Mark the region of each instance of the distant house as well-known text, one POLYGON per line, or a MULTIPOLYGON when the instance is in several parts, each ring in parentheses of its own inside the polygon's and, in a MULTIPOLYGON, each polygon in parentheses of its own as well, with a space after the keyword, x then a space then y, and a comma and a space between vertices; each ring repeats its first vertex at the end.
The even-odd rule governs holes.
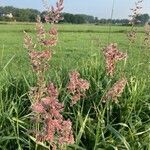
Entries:
POLYGON ((1 14, 1 16, 11 18, 13 18, 13 14, 11 13, 7 13, 9 14, 1 14))

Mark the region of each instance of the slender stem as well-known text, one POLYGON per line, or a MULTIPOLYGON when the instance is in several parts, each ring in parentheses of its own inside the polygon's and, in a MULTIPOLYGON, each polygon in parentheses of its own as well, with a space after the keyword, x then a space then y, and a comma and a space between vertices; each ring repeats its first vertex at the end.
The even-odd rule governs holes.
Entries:
POLYGON ((108 41, 108 45, 110 41, 111 32, 112 26, 112 21, 114 12, 115 0, 113 0, 112 7, 111 16, 110 20, 111 18, 111 20, 109 24, 109 30, 108 41))

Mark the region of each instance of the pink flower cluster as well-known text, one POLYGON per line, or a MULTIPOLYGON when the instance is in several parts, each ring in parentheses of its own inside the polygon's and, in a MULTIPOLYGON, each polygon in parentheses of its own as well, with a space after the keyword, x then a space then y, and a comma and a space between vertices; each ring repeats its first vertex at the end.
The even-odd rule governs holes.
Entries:
POLYGON ((106 102, 107 100, 111 100, 115 102, 117 102, 117 98, 120 97, 123 92, 124 89, 127 83, 127 80, 124 78, 122 78, 122 79, 116 82, 112 87, 112 89, 111 87, 103 98, 102 97, 103 102, 106 102))
MULTIPOLYGON (((41 72, 45 72, 43 71, 47 70, 48 66, 48 62, 51 58, 51 52, 47 46, 47 50, 40 51, 36 51, 37 46, 34 43, 33 45, 32 38, 26 33, 25 32, 24 43, 25 48, 29 49, 28 50, 29 55, 33 69, 34 71, 38 73, 41 72)), ((43 33, 39 31, 38 36, 39 38, 40 34, 39 36, 40 33, 42 35, 43 33)))
POLYGON ((51 145, 53 147, 59 147, 65 144, 73 144, 74 142, 74 140, 72 128, 72 124, 70 120, 65 120, 62 115, 61 113, 63 112, 63 104, 59 103, 58 98, 58 92, 53 83, 50 83, 47 87, 47 95, 40 100, 42 101, 36 102, 32 105, 32 109, 34 113, 40 114, 39 123, 40 121, 40 126, 43 126, 42 131, 42 133, 40 130, 40 133, 37 133, 37 139, 41 141, 48 141, 51 145))
POLYGON ((58 22, 60 19, 60 14, 63 8, 63 0, 59 0, 56 5, 56 9, 55 10, 52 6, 51 11, 47 12, 50 14, 45 17, 46 22, 48 22, 52 23, 52 26, 48 32, 46 32, 39 16, 37 18, 36 30, 37 32, 37 45, 32 43, 32 38, 26 33, 25 32, 24 44, 28 51, 32 66, 37 76, 37 87, 34 88, 30 90, 29 95, 32 100, 32 110, 34 113, 34 118, 36 122, 36 132, 35 130, 37 140, 40 141, 45 141, 49 142, 53 150, 58 149, 62 146, 68 144, 73 144, 74 140, 72 128, 72 123, 69 119, 65 120, 61 113, 63 112, 63 104, 59 102, 58 97, 58 91, 55 87, 53 83, 51 83, 47 86, 46 87, 45 78, 45 72, 48 68, 48 64, 50 59, 51 59, 52 52, 51 47, 56 45, 58 40, 57 39, 58 34, 57 29, 53 24, 54 23, 58 22), (38 51, 38 47, 36 46, 38 46, 44 50, 42 50, 38 51))
POLYGON ((61 17, 61 11, 62 11, 64 7, 63 8, 63 3, 64 1, 63 0, 59 0, 56 4, 56 5, 55 9, 52 5, 52 7, 47 7, 46 0, 45 2, 48 13, 49 14, 45 16, 45 18, 46 22, 55 23, 57 23, 64 18, 61 17))
POLYGON ((37 43, 39 44, 33 44, 32 38, 25 32, 24 42, 24 46, 28 49, 30 58, 31 60, 32 66, 34 71, 38 72, 42 72, 46 70, 47 70, 48 66, 48 61, 50 60, 52 52, 51 47, 56 45, 58 40, 58 35, 57 28, 54 26, 52 26, 49 30, 49 32, 46 32, 39 16, 37 16, 36 30, 37 32, 37 43), (34 51, 38 49, 37 45, 42 46, 44 50, 40 52, 36 51, 34 51))
POLYGON ((37 16, 36 22, 37 21, 36 25, 37 37, 38 42, 40 42, 46 38, 46 32, 44 28, 44 25, 42 24, 40 16, 37 16))
POLYGON ((70 78, 70 81, 67 87, 69 93, 71 94, 72 98, 71 97, 72 101, 72 105, 76 104, 80 99, 81 97, 85 95, 86 90, 90 89, 89 88, 89 84, 88 81, 84 80, 80 78, 80 74, 76 71, 74 71, 69 74, 70 78))
POLYGON ((51 58, 51 52, 48 50, 44 50, 46 51, 37 52, 39 51, 33 51, 29 52, 30 59, 32 64, 33 70, 37 72, 41 72, 39 71, 44 72, 46 69, 47 71, 48 66, 48 62, 51 58))
POLYGON ((28 51, 29 52, 34 51, 34 50, 36 46, 37 45, 33 44, 32 38, 25 32, 24 31, 25 36, 24 37, 24 46, 28 51))
POLYGON ((105 48, 104 48, 103 52, 104 50, 104 54, 106 62, 106 70, 108 75, 112 76, 114 75, 115 67, 115 63, 126 58, 127 58, 127 54, 120 52, 119 51, 117 47, 117 44, 111 44, 105 48))
POLYGON ((58 38, 57 39, 58 35, 57 28, 54 26, 50 28, 49 32, 46 32, 42 23, 41 24, 41 19, 38 15, 37 20, 36 26, 37 34, 37 39, 40 44, 47 47, 55 46, 57 44, 58 38))

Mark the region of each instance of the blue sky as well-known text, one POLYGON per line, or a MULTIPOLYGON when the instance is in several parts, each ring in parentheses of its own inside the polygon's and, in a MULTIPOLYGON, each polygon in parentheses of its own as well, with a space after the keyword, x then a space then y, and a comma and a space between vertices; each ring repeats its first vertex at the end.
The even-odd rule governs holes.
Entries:
MULTIPOLYGON (((111 11, 112 7, 113 0, 64 0, 65 2, 65 7, 64 11, 67 12, 77 14, 77 13, 82 14, 87 14, 99 17, 100 18, 110 18, 111 11)), ((41 11, 44 10, 43 3, 42 5, 42 0, 0 0, 0 6, 12 6, 22 8, 32 8, 37 9, 41 11)), ((137 0, 115 0, 115 2, 114 13, 113 18, 128 18, 128 15, 131 13, 130 8, 133 8, 134 6, 134 2, 137 0)), ((143 8, 142 13, 149 13, 150 15, 150 0, 144 0, 143 5, 142 3, 143 8)), ((52 4, 54 4, 56 0, 50 0, 48 1, 52 4)))

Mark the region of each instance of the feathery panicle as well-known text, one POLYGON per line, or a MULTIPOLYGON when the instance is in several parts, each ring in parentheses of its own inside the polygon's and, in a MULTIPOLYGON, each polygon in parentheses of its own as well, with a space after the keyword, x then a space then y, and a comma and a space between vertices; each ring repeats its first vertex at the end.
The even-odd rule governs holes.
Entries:
POLYGON ((131 9, 132 13, 133 14, 128 16, 131 18, 129 23, 133 25, 135 25, 139 20, 137 18, 140 14, 140 10, 142 9, 141 4, 143 1, 144 0, 140 0, 135 3, 135 8, 133 8, 131 9))
POLYGON ((136 41, 136 36, 137 38, 136 32, 137 34, 136 28, 134 28, 134 25, 139 22, 138 17, 140 14, 140 10, 142 9, 141 4, 143 1, 144 0, 140 0, 135 3, 135 8, 131 9, 132 13, 132 15, 129 15, 130 19, 129 24, 133 25, 132 26, 131 31, 128 32, 127 36, 130 42, 133 43, 136 41))
POLYGON ((41 129, 42 132, 38 133, 36 133, 37 135, 37 140, 50 142, 49 143, 52 145, 53 148, 57 147, 58 148, 63 145, 66 144, 73 144, 74 142, 74 140, 72 128, 72 124, 70 120, 65 120, 62 115, 61 112, 63 112, 63 104, 59 103, 58 98, 58 91, 52 82, 47 87, 46 95, 48 95, 40 100, 42 101, 37 102, 32 105, 32 109, 34 113, 40 114, 40 120, 42 128, 41 129))
POLYGON ((127 36, 130 42, 133 43, 136 41, 136 29, 133 28, 132 30, 127 33, 127 36))
MULTIPOLYGON (((58 22, 61 18, 60 14, 63 8, 63 0, 59 0, 56 4, 56 8, 51 7, 48 11, 49 14, 45 17, 46 21, 52 23, 52 27, 50 28, 48 32, 46 32, 39 16, 37 18, 36 28, 37 34, 37 46, 44 49, 41 51, 36 51, 39 47, 35 47, 32 41, 32 38, 26 33, 25 32, 24 44, 28 51, 31 62, 31 64, 37 76, 37 87, 31 89, 30 92, 30 99, 32 99, 32 109, 36 123, 36 125, 40 127, 36 129, 36 139, 39 141, 45 141, 49 142, 53 150, 58 149, 65 144, 73 144, 74 140, 72 128, 72 124, 70 120, 65 120, 61 113, 63 112, 63 108, 64 106, 63 104, 59 102, 58 97, 59 94, 57 89, 54 85, 53 83, 49 83, 46 87, 45 78, 45 71, 48 69, 49 65, 48 65, 52 55, 51 47, 56 45, 58 40, 57 36, 58 36, 57 28, 53 24, 58 22)), ((80 81, 81 86, 83 86, 82 89, 85 89, 84 81, 80 81)))
POLYGON ((63 6, 63 0, 58 0, 54 9, 53 5, 52 7, 48 6, 48 2, 45 0, 44 1, 45 8, 46 8, 48 13, 45 17, 45 21, 54 24, 52 23, 57 23, 64 18, 61 17, 61 11, 62 11, 64 7, 63 6))
POLYGON ((31 37, 24 31, 24 46, 29 52, 33 51, 36 47, 36 46, 33 42, 31 37))
POLYGON ((127 79, 126 78, 122 78, 122 79, 116 82, 112 87, 113 88, 110 88, 106 94, 102 99, 103 102, 106 102, 108 100, 112 100, 113 102, 117 102, 117 98, 120 97, 123 92, 124 89, 127 83, 127 79))
POLYGON ((41 40, 42 44, 47 47, 52 47, 57 45, 58 39, 58 34, 57 27, 53 25, 50 29, 48 33, 45 35, 47 35, 47 39, 45 39, 41 40))
POLYGON ((49 96, 57 98, 59 93, 58 92, 57 87, 56 89, 53 83, 49 83, 49 86, 48 84, 47 89, 49 96))
POLYGON ((126 58, 127 58, 127 54, 122 52, 119 52, 118 47, 117 49, 117 44, 110 44, 110 45, 103 49, 104 54, 106 62, 106 70, 108 75, 113 76, 115 71, 115 63, 126 58))
POLYGON ((40 16, 37 16, 37 20, 36 18, 37 22, 36 24, 37 36, 37 41, 39 42, 43 41, 46 37, 46 32, 44 28, 44 25, 42 24, 40 16))
MULTIPOLYGON (((47 33, 44 28, 44 25, 42 24, 40 16, 37 16, 36 30, 37 32, 37 45, 42 46, 44 50, 41 52, 37 52, 34 50, 38 48, 37 46, 33 44, 32 39, 27 33, 25 33, 24 42, 24 47, 28 49, 30 58, 32 63, 33 69, 34 71, 38 72, 42 72, 46 70, 47 70, 48 66, 48 61, 50 60, 51 56, 51 47, 57 45, 58 38, 58 34, 56 26, 53 25, 49 30, 49 32, 47 33)), ((63 0, 59 0, 56 4, 56 9, 54 9, 54 8, 48 11, 49 13, 47 17, 52 17, 53 19, 52 23, 54 23, 58 22, 60 18, 60 14, 63 9, 63 0)))
POLYGON ((72 105, 76 104, 77 102, 78 101, 79 101, 81 97, 85 95, 86 90, 90 89, 89 88, 89 84, 88 81, 84 80, 80 78, 80 74, 76 71, 71 72, 69 75, 70 79, 70 83, 69 81, 67 88, 69 93, 71 94, 72 98, 72 105))
POLYGON ((74 140, 72 128, 72 122, 69 120, 65 121, 62 123, 61 138, 60 136, 59 141, 60 145, 64 143, 73 144, 74 144, 74 140))
POLYGON ((36 27, 37 33, 37 42, 39 42, 39 44, 44 45, 42 46, 49 47, 56 46, 57 44, 58 38, 58 34, 56 26, 53 25, 49 30, 49 32, 47 33, 44 28, 44 25, 42 24, 40 16, 38 16, 37 19, 36 27))
POLYGON ((46 50, 41 52, 35 51, 33 51, 29 52, 29 55, 33 69, 36 73, 37 71, 37 73, 46 71, 48 68, 48 62, 51 58, 51 52, 48 50, 46 50))
POLYGON ((34 105, 32 107, 33 112, 44 113, 45 112, 44 108, 42 104, 37 102, 38 103, 34 103, 34 105))

